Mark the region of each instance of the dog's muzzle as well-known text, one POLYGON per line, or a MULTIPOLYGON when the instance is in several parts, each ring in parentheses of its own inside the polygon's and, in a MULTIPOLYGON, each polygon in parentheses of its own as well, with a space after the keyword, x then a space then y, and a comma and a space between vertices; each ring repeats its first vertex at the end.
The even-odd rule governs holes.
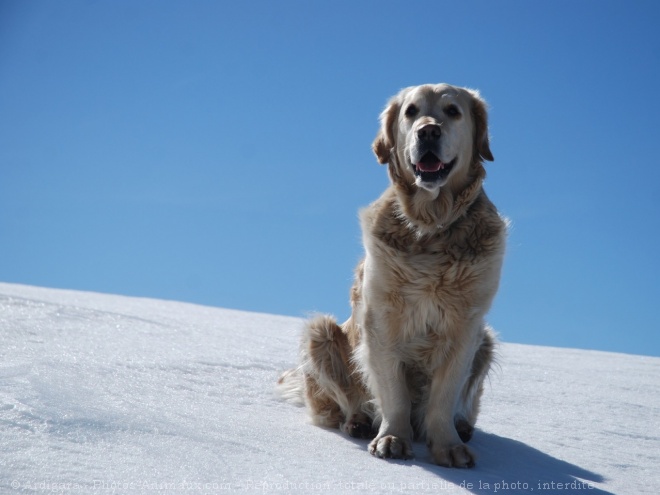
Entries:
POLYGON ((415 176, 419 178, 422 182, 430 185, 434 185, 439 182, 444 183, 449 175, 457 160, 455 159, 445 164, 439 157, 439 152, 442 134, 440 125, 436 124, 425 124, 416 131, 417 137, 417 146, 418 153, 414 153, 411 162, 415 176), (421 157, 417 160, 414 155, 421 157))

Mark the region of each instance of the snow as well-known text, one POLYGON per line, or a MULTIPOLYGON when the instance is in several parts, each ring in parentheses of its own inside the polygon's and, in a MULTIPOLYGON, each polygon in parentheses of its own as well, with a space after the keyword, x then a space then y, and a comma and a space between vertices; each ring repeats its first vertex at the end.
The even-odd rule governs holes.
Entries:
POLYGON ((217 493, 536 493, 653 494, 660 492, 660 358, 588 351, 501 344, 498 363, 487 387, 477 432, 470 444, 479 456, 474 470, 454 470, 433 466, 423 444, 415 445, 416 458, 411 461, 384 461, 367 454, 367 441, 350 439, 336 431, 310 425, 304 409, 279 400, 273 390, 279 373, 295 364, 302 319, 235 311, 174 302, 49 289, 0 283, 0 493, 131 494, 178 493, 196 494, 217 493))

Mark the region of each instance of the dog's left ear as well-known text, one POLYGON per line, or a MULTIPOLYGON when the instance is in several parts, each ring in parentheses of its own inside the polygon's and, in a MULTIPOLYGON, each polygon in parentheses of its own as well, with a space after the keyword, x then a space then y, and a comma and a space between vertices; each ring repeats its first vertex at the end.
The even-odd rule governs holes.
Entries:
POLYGON ((394 124, 398 116, 400 107, 399 98, 394 96, 389 102, 387 106, 380 116, 381 127, 372 145, 372 149, 376 156, 380 164, 386 164, 390 162, 392 150, 395 145, 394 124))
POLYGON ((470 91, 472 98, 472 116, 475 123, 475 148, 483 160, 494 161, 494 158, 490 149, 488 130, 488 119, 486 102, 482 99, 477 91, 470 91))

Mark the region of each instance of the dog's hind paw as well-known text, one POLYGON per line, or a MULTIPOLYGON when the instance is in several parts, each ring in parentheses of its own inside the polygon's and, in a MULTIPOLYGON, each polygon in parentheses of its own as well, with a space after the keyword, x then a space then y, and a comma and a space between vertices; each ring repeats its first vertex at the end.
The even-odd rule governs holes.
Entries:
POLYGON ((455 427, 460 438, 465 444, 472 438, 474 431, 474 427, 468 423, 468 421, 462 418, 460 418, 455 420, 455 427))
POLYGON ((362 419, 355 414, 343 427, 348 434, 353 438, 368 439, 372 439, 375 437, 376 433, 372 426, 371 422, 367 419, 362 419))

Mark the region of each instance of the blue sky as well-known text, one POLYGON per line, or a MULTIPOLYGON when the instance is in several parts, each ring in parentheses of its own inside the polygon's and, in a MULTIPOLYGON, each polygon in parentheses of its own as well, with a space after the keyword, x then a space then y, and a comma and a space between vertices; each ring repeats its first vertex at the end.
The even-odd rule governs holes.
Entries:
POLYGON ((488 164, 487 193, 512 223, 501 288, 489 318, 504 341, 660 355, 660 262, 660 166, 658 157, 660 92, 660 2, 588 1, 539 2, 301 1, 40 1, 0 0, 0 281, 180 300, 223 307, 298 316, 320 310, 346 319, 353 267, 362 254, 356 210, 377 198, 387 184, 385 169, 378 165, 370 149, 385 101, 404 86, 442 81, 479 89, 491 105, 490 130, 495 162, 488 164))

